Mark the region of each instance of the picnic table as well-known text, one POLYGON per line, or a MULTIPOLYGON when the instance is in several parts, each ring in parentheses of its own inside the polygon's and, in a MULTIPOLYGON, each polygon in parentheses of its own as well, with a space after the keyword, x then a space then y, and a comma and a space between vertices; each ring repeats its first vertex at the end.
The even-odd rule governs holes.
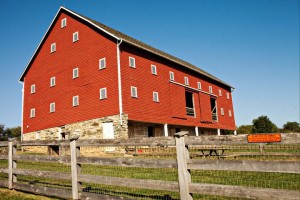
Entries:
POLYGON ((224 154, 227 149, 228 151, 228 148, 220 147, 213 147, 209 148, 205 147, 206 148, 199 148, 198 150, 200 151, 200 155, 204 156, 202 157, 211 156, 217 156, 219 158, 225 156, 225 154, 224 154), (210 153, 207 153, 208 152, 210 153))

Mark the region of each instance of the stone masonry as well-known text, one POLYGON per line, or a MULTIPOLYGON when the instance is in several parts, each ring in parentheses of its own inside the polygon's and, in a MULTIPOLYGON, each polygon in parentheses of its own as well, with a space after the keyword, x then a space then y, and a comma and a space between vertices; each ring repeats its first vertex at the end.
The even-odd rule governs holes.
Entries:
POLYGON ((123 114, 122 121, 122 125, 120 125, 119 115, 112 115, 114 116, 109 116, 101 118, 94 119, 65 125, 64 128, 58 127, 51 128, 23 134, 23 141, 34 140, 57 140, 61 139, 61 129, 66 135, 66 139, 73 136, 75 134, 80 134, 80 139, 103 139, 103 130, 102 125, 103 123, 112 122, 114 127, 115 139, 121 138, 124 139, 128 138, 128 116, 123 114))
MULTIPOLYGON (((122 126, 120 123, 120 119, 119 115, 114 115, 112 116, 108 116, 101 118, 94 119, 70 124, 67 124, 63 127, 55 127, 34 132, 23 134, 23 141, 36 140, 59 140, 63 139, 62 133, 64 133, 66 140, 76 135, 80 135, 79 139, 103 139, 103 132, 102 123, 113 123, 114 135, 115 139, 119 138, 124 139, 128 138, 128 115, 122 115, 122 126)), ((37 153, 41 153, 45 154, 49 153, 49 149, 46 147, 28 147, 23 149, 26 151, 33 151, 37 153)))

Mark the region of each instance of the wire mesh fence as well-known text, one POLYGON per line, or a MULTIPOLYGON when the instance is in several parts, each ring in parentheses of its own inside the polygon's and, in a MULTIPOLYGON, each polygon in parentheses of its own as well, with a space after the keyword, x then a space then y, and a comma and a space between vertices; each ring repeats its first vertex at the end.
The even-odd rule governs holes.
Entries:
MULTIPOLYGON (((156 180, 170 182, 178 182, 178 173, 176 161, 176 150, 175 146, 153 146, 149 145, 118 146, 85 146, 80 147, 80 157, 96 158, 102 162, 89 163, 81 162, 80 174, 86 175, 110 177, 125 178, 132 181, 137 180, 156 180)), ((286 161, 300 161, 300 144, 274 144, 270 145, 252 144, 246 145, 188 145, 190 160, 211 161, 286 161)), ((279 189, 295 191, 300 191, 300 173, 294 173, 263 172, 255 171, 214 170, 208 168, 204 170, 189 169, 192 183, 199 183, 264 188, 279 189)), ((48 162, 43 162, 23 159, 17 161, 17 169, 30 170, 36 170, 48 172, 71 173, 70 156, 70 148, 67 146, 41 146, 29 147, 23 146, 18 148, 17 155, 31 156, 36 157, 49 157, 48 162), (61 159, 65 157, 68 159, 61 159)), ((158 189, 140 188, 133 186, 106 184, 99 184, 82 182, 82 192, 105 195, 127 199, 159 199, 163 200, 176 199, 180 199, 180 192, 158 189)), ((72 186, 71 181, 58 177, 49 178, 31 175, 17 175, 17 182, 34 185, 71 190, 72 186)), ((239 198, 210 195, 194 194, 192 199, 244 199, 239 198)), ((7 168, 8 164, 7 160, 0 159, 0 168, 7 168)), ((7 180, 7 173, 0 173, 0 180, 7 180)), ((5 148, 1 148, 0 155, 7 155, 5 148)))
MULTIPOLYGON (((199 145, 189 146, 189 150, 191 154, 192 159, 205 160, 219 160, 224 161, 228 160, 245 161, 300 161, 300 145, 296 144, 292 145, 283 145, 277 144, 275 145, 223 145, 199 145)), ((300 174, 292 173, 257 172, 255 171, 233 171, 211 170, 191 170, 192 182, 199 183, 206 183, 228 185, 242 186, 263 188, 267 188, 291 190, 296 190, 300 191, 300 174)))
MULTIPOLYGON (((81 173, 86 174, 102 176, 135 179, 157 180, 168 181, 178 181, 177 168, 170 166, 166 168, 137 167, 131 166, 125 163, 124 166, 115 166, 103 165, 81 164, 81 173)), ((92 155, 88 152, 93 152, 92 156, 96 156, 99 158, 127 158, 133 164, 134 160, 161 159, 173 159, 175 163, 176 150, 173 146, 172 148, 164 147, 131 146, 119 146, 117 147, 81 147, 80 152, 81 156, 92 155)), ((93 184, 83 183, 83 191, 105 195, 118 196, 133 199, 157 199, 161 200, 168 199, 179 199, 179 192, 174 192, 159 190, 155 190, 135 188, 115 186, 99 184, 93 184)))

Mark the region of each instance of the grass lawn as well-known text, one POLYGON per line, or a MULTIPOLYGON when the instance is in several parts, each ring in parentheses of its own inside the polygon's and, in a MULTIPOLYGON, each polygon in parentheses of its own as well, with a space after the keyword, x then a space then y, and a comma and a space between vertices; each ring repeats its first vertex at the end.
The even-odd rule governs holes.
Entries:
POLYGON ((13 190, 11 190, 0 188, 0 196, 1 200, 59 200, 56 198, 51 198, 43 196, 35 195, 30 194, 13 190))
MULTIPOLYGON (((293 190, 300 191, 300 174, 277 173, 255 172, 218 171, 208 170, 191 170, 192 182, 197 183, 206 183, 253 187, 293 190)), ((163 169, 127 167, 113 166, 106 166, 86 164, 82 164, 81 173, 85 174, 126 178, 174 181, 178 180, 177 169, 163 169)), ((179 199, 179 193, 155 190, 143 189, 139 189, 98 184, 83 183, 83 191, 116 196, 120 196, 135 199, 159 199, 163 200, 170 199, 175 200, 179 199)), ((17 168, 26 169, 71 173, 71 169, 69 164, 57 163, 33 162, 17 161, 17 168)), ((41 178, 30 176, 26 176, 18 175, 18 182, 53 187, 71 189, 71 182, 63 180, 55 179, 41 178)), ((0 189, 0 200, 13 199, 54 199, 8 190, 0 189)), ((298 157, 276 156, 242 156, 238 159, 245 160, 291 160, 298 161, 300 158, 298 157)), ((238 198, 232 198, 202 195, 194 195, 194 199, 219 200, 240 199, 238 198)), ((231 147, 228 152, 253 152, 257 151, 257 146, 253 146, 253 149, 246 149, 239 146, 237 147, 231 147)), ((299 153, 299 145, 295 145, 284 149, 283 152, 292 153, 299 153)), ((0 168, 7 168, 7 160, 0 160, 0 168)), ((271 150, 267 150, 270 152, 281 152, 281 145, 271 150)), ((7 180, 7 174, 0 173, 0 180, 7 180)), ((159 156, 146 156, 144 158, 162 158, 159 156)), ((143 159, 144 156, 136 156, 135 159, 143 159)), ((191 152, 198 152, 198 150, 191 148, 191 152)), ((195 159, 203 159, 201 156, 195 159)), ((212 160, 217 158, 208 158, 212 160)))

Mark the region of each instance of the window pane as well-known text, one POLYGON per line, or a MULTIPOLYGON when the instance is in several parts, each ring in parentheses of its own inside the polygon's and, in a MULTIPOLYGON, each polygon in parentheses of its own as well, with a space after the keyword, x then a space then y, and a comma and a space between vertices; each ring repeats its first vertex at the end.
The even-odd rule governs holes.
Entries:
POLYGON ((173 72, 169 72, 170 78, 170 80, 174 80, 174 73, 173 72))

